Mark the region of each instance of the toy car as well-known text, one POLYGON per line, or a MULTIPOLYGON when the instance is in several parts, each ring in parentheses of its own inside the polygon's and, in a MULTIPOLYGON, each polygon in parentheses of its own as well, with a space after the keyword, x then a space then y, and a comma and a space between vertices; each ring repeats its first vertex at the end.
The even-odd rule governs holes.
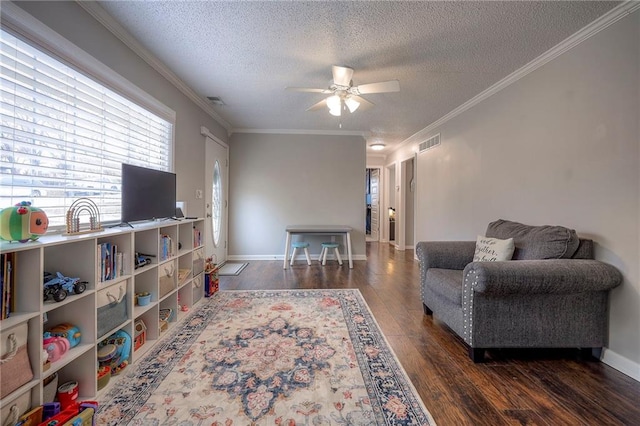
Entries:
POLYGON ((44 291, 43 289, 44 302, 52 298, 55 302, 60 302, 66 299, 67 295, 72 292, 76 294, 80 294, 84 292, 88 283, 77 278, 66 277, 58 271, 55 277, 52 273, 44 272, 44 291))
POLYGON ((144 266, 151 264, 152 262, 149 256, 150 255, 139 254, 141 253, 136 253, 135 260, 135 264, 134 268, 137 269, 144 266))

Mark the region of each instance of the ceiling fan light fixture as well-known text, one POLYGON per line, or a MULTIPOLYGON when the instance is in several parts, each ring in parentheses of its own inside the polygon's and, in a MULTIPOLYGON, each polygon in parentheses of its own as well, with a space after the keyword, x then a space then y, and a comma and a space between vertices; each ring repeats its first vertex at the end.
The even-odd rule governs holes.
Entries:
POLYGON ((326 99, 326 103, 329 109, 332 110, 337 109, 338 111, 341 107, 341 101, 340 97, 336 95, 332 95, 326 99))
POLYGON ((370 147, 372 150, 379 151, 384 149, 386 145, 382 143, 373 143, 375 144, 371 144, 370 147))
POLYGON ((330 114, 334 116, 341 116, 342 102, 340 97, 336 95, 332 95, 326 99, 326 103, 329 109, 330 114))
POLYGON ((350 112, 352 113, 356 111, 360 105, 360 102, 359 102, 354 99, 350 97, 345 100, 345 103, 350 112))

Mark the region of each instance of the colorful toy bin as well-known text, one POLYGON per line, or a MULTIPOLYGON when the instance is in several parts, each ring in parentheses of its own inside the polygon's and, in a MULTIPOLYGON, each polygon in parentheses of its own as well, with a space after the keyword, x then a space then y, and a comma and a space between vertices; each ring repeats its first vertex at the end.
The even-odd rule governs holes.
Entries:
POLYGON ((43 210, 31 206, 31 202, 24 201, 13 206, 5 208, 0 211, 0 239, 8 241, 18 241, 23 243, 30 240, 33 241, 37 240, 40 236, 45 234, 48 228, 49 222, 47 215, 43 210))

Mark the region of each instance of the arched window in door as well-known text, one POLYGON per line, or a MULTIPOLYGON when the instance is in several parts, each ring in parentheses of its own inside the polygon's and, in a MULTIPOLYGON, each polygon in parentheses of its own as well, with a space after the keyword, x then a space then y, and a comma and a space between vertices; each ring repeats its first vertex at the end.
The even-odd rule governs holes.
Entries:
POLYGON ((214 166, 213 174, 212 197, 212 214, 211 221, 212 219, 213 240, 214 246, 218 246, 220 240, 222 221, 222 186, 220 168, 220 163, 216 159, 214 166))

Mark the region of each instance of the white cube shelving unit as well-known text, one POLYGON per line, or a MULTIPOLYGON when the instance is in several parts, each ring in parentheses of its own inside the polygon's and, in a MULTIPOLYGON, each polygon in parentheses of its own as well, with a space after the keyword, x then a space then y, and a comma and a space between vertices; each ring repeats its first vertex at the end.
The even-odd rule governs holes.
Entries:
MULTIPOLYGON (((98 343, 115 331, 122 330, 135 338, 134 325, 136 320, 143 320, 146 326, 146 340, 143 346, 129 354, 129 362, 134 363, 150 350, 161 336, 159 321, 159 309, 171 308, 173 313, 169 328, 184 318, 186 313, 204 297, 203 272, 198 268, 204 251, 200 237, 204 232, 204 220, 198 219, 175 222, 155 222, 135 225, 131 228, 111 228, 98 233, 73 236, 48 235, 29 243, 0 242, 0 252, 16 254, 15 280, 15 310, 10 317, 0 322, 0 329, 6 329, 25 322, 29 324, 28 351, 34 379, 0 400, 3 410, 26 393, 30 393, 32 407, 43 403, 43 380, 54 373, 58 374, 60 384, 70 380, 78 382, 80 399, 96 399, 98 395, 96 366, 98 343), (82 341, 44 371, 42 348, 43 332, 59 323, 69 323, 79 326, 82 341), (97 301, 98 293, 106 289, 127 288, 127 315, 112 329, 98 336, 97 301), (43 275, 45 271, 51 273, 62 272, 65 276, 78 277, 89 284, 82 294, 70 294, 63 302, 43 301, 43 275), (114 244, 122 255, 123 263, 119 276, 111 280, 101 281, 99 244, 114 244), (151 263, 136 269, 133 264, 136 252, 150 255, 151 263), (137 306, 135 293, 147 292, 151 294, 151 302, 144 306, 137 306), (170 288, 161 294, 161 281, 172 268, 174 272, 170 280, 170 288), (162 236, 169 236, 173 249, 163 251, 162 236)), ((111 377, 111 382, 117 381, 119 376, 111 377)))

